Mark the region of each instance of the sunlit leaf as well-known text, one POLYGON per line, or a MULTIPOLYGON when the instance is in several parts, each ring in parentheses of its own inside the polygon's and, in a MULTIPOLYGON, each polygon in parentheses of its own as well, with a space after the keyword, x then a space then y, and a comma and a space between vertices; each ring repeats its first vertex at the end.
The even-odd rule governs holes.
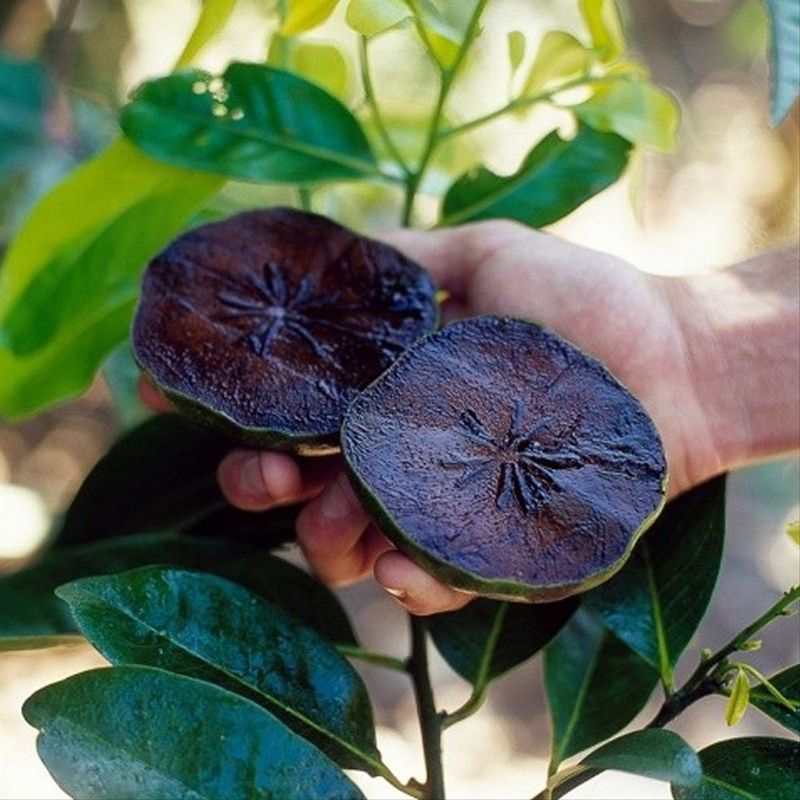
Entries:
POLYGON ((635 143, 664 151, 672 150, 675 144, 679 122, 679 110, 675 99, 665 91, 643 81, 624 77, 610 77, 593 84, 591 98, 571 108, 579 119, 601 131, 612 131, 635 143))
POLYGON ((580 0, 579 7, 590 34, 593 46, 602 60, 611 62, 625 51, 625 41, 623 28, 615 0, 580 0))
POLYGON ((625 726, 644 706, 658 680, 658 673, 604 627, 596 616, 581 607, 545 650, 545 686, 553 729, 552 764, 557 765, 564 759, 611 736, 625 726))
POLYGON ((784 704, 776 700, 775 696, 763 685, 757 685, 750 690, 750 703, 761 711, 767 714, 788 729, 800 735, 800 663, 785 669, 770 678, 770 682, 781 694, 785 698, 795 705, 795 710, 791 710, 784 704))
POLYGON ((346 94, 348 83, 348 67, 344 56, 338 48, 332 45, 288 39, 276 34, 271 40, 268 61, 270 65, 287 69, 305 78, 336 96, 341 97, 346 94))
POLYGON ((428 626, 434 644, 452 669, 468 681, 476 685, 481 680, 489 682, 530 658, 547 644, 567 622, 578 606, 574 597, 560 602, 534 605, 508 603, 478 598, 462 609, 429 617, 428 626))
POLYGON ((620 638, 661 673, 664 684, 671 685, 673 668, 698 627, 711 598, 721 562, 725 532, 725 480, 723 476, 679 496, 669 503, 651 529, 644 534, 625 566, 610 580, 584 595, 584 602, 600 614, 606 625, 620 638))
POLYGON ((280 607, 231 582, 212 575, 160 567, 149 567, 106 577, 81 579, 58 588, 57 595, 67 602, 82 632, 111 663, 148 665, 206 680, 238 693, 262 705, 346 766, 374 771, 378 757, 370 704, 364 685, 350 664, 332 645, 282 611, 280 607))
POLYGON ((192 63, 201 50, 220 32, 228 21, 236 5, 236 0, 203 0, 202 6, 199 17, 190 37, 176 63, 176 68, 184 67, 192 63))
POLYGON ((312 83, 291 73, 258 64, 232 63, 219 80, 197 69, 144 83, 122 113, 122 128, 135 144, 154 157, 176 165, 250 181, 304 183, 349 179, 377 174, 377 168, 365 136, 355 117, 341 102, 312 83))
POLYGON ((295 35, 313 29, 326 21, 336 8, 339 0, 286 0, 287 9, 281 31, 285 35, 295 35))
POLYGON ((442 225, 452 225, 466 221, 497 218, 513 219, 535 227, 547 225, 563 217, 617 180, 625 169, 631 144, 616 134, 599 132, 583 125, 573 139, 563 140, 556 130, 547 135, 529 154, 518 171, 510 176, 499 176, 483 167, 460 177, 449 189, 443 201, 442 225))
POLYGON ((90 798, 155 797, 173 800, 214 800, 221 798, 305 800, 310 797, 355 800, 364 796, 326 756, 257 704, 209 683, 147 667, 116 667, 87 671, 42 689, 26 701, 22 711, 27 721, 40 731, 37 747, 40 756, 60 787, 73 797, 90 798))
POLYGON ((771 120, 774 125, 779 124, 790 111, 800 92, 800 4, 795 0, 765 0, 770 16, 772 33, 770 51, 772 89, 771 98, 771 120))
POLYGON ((351 28, 362 35, 369 37, 379 34, 412 17, 411 8, 402 0, 350 0, 346 13, 346 21, 351 28))
POLYGON ((571 34, 561 31, 549 31, 542 39, 524 85, 522 95, 530 95, 538 93, 549 84, 556 81, 565 81, 579 76, 587 72, 591 62, 591 53, 571 34))
POLYGON ((689 787, 674 783, 671 787, 673 797, 677 800, 797 800, 798 770, 800 766, 800 743, 786 739, 763 737, 743 737, 715 743, 699 752, 704 777, 699 785, 689 787))
POLYGON ((800 547, 800 521, 793 521, 787 525, 786 532, 790 539, 796 544, 800 547))
POLYGON ((512 72, 516 72, 524 58, 526 49, 526 39, 524 33, 517 30, 509 31, 507 39, 509 61, 512 72))
POLYGON ((0 267, 0 414, 16 418, 76 395, 87 387, 100 363, 126 336, 138 289, 138 278, 148 259, 184 228, 188 219, 219 187, 222 181, 156 163, 124 142, 118 142, 72 174, 37 204, 0 267))
POLYGON ((726 706, 725 719, 728 726, 736 726, 745 713, 748 705, 750 692, 750 683, 744 671, 738 670, 732 686, 730 695, 726 706))

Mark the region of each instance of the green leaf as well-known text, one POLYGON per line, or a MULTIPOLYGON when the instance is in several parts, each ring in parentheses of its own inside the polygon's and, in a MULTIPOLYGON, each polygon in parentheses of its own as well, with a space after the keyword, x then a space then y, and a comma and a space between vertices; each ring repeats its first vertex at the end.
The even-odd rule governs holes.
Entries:
POLYGON ((467 221, 502 217, 519 221, 535 227, 547 225, 565 216, 618 179, 626 167, 631 144, 615 134, 601 133, 588 126, 581 126, 573 140, 563 140, 555 130, 547 135, 529 154, 518 171, 510 176, 498 176, 484 167, 463 175, 451 186, 444 199, 442 225, 453 225, 467 221))
POLYGON ((338 0, 287 0, 287 12, 281 30, 282 35, 295 35, 312 29, 324 23, 335 10, 338 0))
POLYGON ((770 56, 772 90, 771 95, 771 119, 773 126, 778 124, 788 115, 800 92, 800 4, 795 0, 766 0, 770 18, 772 35, 771 39, 770 56))
POLYGON ((192 63, 201 50, 222 30, 228 21, 236 5, 236 0, 204 0, 199 17, 190 37, 176 63, 176 69, 184 67, 192 63))
POLYGON ((796 544, 800 547, 800 521, 794 521, 787 524, 786 532, 790 539, 796 544))
POLYGON ((509 32, 507 38, 508 52, 509 62, 511 67, 512 73, 517 71, 524 58, 526 49, 526 39, 524 33, 517 30, 509 32))
POLYGON ((562 31, 550 31, 543 36, 522 91, 523 96, 533 95, 539 92, 552 82, 569 80, 587 72, 591 63, 591 54, 573 35, 562 31))
POLYGON ((725 480, 723 476, 685 493, 669 503, 651 529, 644 534, 627 563, 612 579, 584 595, 584 602, 598 613, 609 628, 645 660, 659 670, 665 685, 671 686, 673 668, 698 627, 713 593, 722 556, 725 531, 725 480))
POLYGON ((21 163, 42 145, 46 137, 44 119, 48 93, 44 71, 39 63, 28 61, 13 61, 0 55, 0 179, 4 179, 20 169, 21 163))
POLYGON ((350 179, 377 175, 377 167, 365 136, 355 117, 341 102, 310 82, 288 72, 257 64, 232 63, 218 80, 199 70, 183 72, 143 84, 122 112, 121 123, 126 134, 135 144, 154 157, 175 165, 249 181, 303 183, 350 179))
POLYGON ((163 563, 196 568, 220 563, 231 554, 250 552, 243 547, 209 539, 196 540, 174 534, 146 534, 46 553, 21 570, 0 576, 0 638, 67 634, 76 632, 77 628, 65 604, 52 594, 56 587, 74 578, 110 573, 148 564, 163 563))
POLYGON ((74 797, 90 800, 113 797, 209 800, 232 797, 259 800, 270 797, 301 800, 311 797, 340 798, 363 798, 362 794, 325 755, 285 726, 270 713, 245 698, 199 680, 144 667, 117 667, 87 671, 42 689, 27 700, 22 710, 26 720, 41 731, 36 745, 40 756, 60 787, 74 797))
POLYGON ((332 94, 340 97, 346 94, 348 86, 348 67, 344 56, 338 48, 332 45, 301 41, 282 37, 276 34, 272 38, 267 62, 273 66, 287 69, 303 77, 332 94))
POLYGON ((326 641, 288 615, 276 605, 231 582, 215 576, 160 567, 149 567, 111 576, 79 580, 58 588, 57 595, 68 603, 81 630, 111 663, 138 663, 204 679, 258 702, 348 767, 358 767, 377 775, 379 759, 370 704, 364 685, 350 664, 326 641))
POLYGON ((585 23, 590 33, 593 46, 602 61, 612 61, 618 57, 624 52, 626 47, 623 28, 615 0, 580 0, 579 7, 585 23))
POLYGON ((216 480, 216 468, 232 446, 228 437, 195 427, 176 415, 158 415, 147 420, 118 439, 89 473, 67 511, 57 538, 58 545, 71 545, 125 534, 164 530, 188 524, 223 506, 224 500, 216 480))
POLYGON ((600 131, 614 132, 635 143, 663 151, 674 150, 679 122, 679 111, 676 101, 671 95, 649 83, 627 76, 621 77, 615 76, 593 83, 591 98, 571 108, 579 119, 600 131))
POLYGON ((427 624, 435 646, 452 669, 472 684, 489 682, 527 660, 546 645, 567 622, 578 606, 574 597, 560 602, 536 605, 512 604, 485 599, 476 599, 461 610, 429 617, 427 624))
POLYGON ((593 751, 580 762, 580 766, 602 770, 615 770, 663 781, 668 781, 687 786, 697 786, 702 778, 702 769, 698 755, 680 736, 668 730, 652 729, 644 729, 617 738, 593 751))
POLYGON ((750 692, 750 685, 749 680, 746 674, 743 670, 739 669, 734 680, 726 708, 725 716, 726 724, 731 727, 737 725, 745 713, 748 705, 750 692))
POLYGON ((346 13, 347 24, 355 31, 365 36, 370 37, 379 34, 412 17, 410 7, 402 0, 350 0, 346 13))
POLYGON ((552 764, 556 766, 564 759, 611 736, 625 726, 643 708, 658 680, 658 673, 605 628, 593 614, 581 607, 545 650, 545 685, 553 728, 552 764))
POLYGON ((98 366, 111 350, 125 338, 138 291, 138 277, 147 260, 182 229, 191 215, 218 189, 220 181, 158 164, 121 141, 76 171, 38 203, 0 267, 0 413, 15 418, 76 395, 88 386, 98 366))
POLYGON ((795 711, 791 711, 784 705, 776 700, 766 687, 759 685, 750 690, 750 703, 788 729, 800 735, 800 664, 787 668, 769 678, 770 682, 784 697, 796 705, 795 711))
POLYGON ((37 635, 13 637, 5 637, 0 635, 0 652, 25 651, 43 649, 61 646, 66 646, 83 643, 84 641, 83 636, 75 635, 66 634, 62 635, 37 635))
POLYGON ((798 770, 800 766, 800 743, 784 739, 764 737, 745 737, 715 743, 699 752, 703 773, 703 779, 699 786, 688 787, 673 783, 671 787, 673 797, 677 800, 797 800, 798 770))

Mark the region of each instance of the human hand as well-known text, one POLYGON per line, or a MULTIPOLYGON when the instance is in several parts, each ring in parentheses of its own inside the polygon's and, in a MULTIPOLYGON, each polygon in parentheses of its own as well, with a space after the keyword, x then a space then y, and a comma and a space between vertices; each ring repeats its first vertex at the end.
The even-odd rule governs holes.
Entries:
MULTIPOLYGON (((445 319, 489 313, 527 318, 551 328, 601 360, 645 405, 662 436, 670 472, 670 494, 675 494, 724 469, 729 454, 722 452, 711 419, 714 413, 703 390, 704 359, 694 352, 701 341, 705 350, 716 348, 717 336, 699 328, 708 317, 691 282, 646 275, 621 260, 512 223, 490 222, 433 232, 397 231, 384 238, 427 268, 440 288, 451 294, 444 308, 445 319)), ((413 614, 430 614, 461 608, 471 597, 443 585, 396 550, 371 522, 354 495, 338 457, 301 459, 283 453, 236 450, 223 459, 218 474, 222 491, 232 504, 248 511, 308 500, 297 521, 297 539, 311 567, 322 580, 338 586, 374 574, 379 583, 413 614)), ((153 406, 164 408, 164 401, 147 385, 142 392, 153 406)))

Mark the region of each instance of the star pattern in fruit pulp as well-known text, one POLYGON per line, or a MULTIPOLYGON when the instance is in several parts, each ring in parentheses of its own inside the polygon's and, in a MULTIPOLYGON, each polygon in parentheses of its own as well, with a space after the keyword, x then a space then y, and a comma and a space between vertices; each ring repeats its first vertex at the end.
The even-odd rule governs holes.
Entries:
POLYGON ((243 337, 254 354, 266 359, 273 355, 272 350, 274 344, 283 337, 291 336, 304 342, 320 359, 336 369, 342 368, 331 347, 316 336, 313 329, 320 328, 359 339, 366 340, 388 349, 393 347, 402 349, 402 345, 393 341, 390 337, 369 331, 363 331, 320 316, 321 312, 329 311, 339 313, 365 310, 363 306, 340 303, 340 292, 318 292, 313 275, 305 275, 293 291, 289 285, 280 266, 275 261, 266 261, 261 272, 254 272, 247 277, 247 289, 244 293, 238 286, 220 291, 217 296, 221 303, 230 310, 217 319, 221 321, 240 319, 252 319, 256 326, 243 337))
POLYGON ((526 428, 524 424, 526 413, 523 402, 516 400, 506 432, 498 439, 471 409, 464 410, 459 417, 457 430, 474 448, 474 453, 459 459, 440 461, 443 468, 463 470, 455 482, 458 489, 476 480, 490 479, 496 482, 495 503, 497 508, 504 511, 516 506, 524 516, 537 516, 551 500, 552 496, 565 488, 565 471, 587 466, 593 466, 617 472, 625 472, 646 466, 623 447, 612 446, 598 447, 576 442, 576 433, 582 417, 579 413, 565 428, 550 415, 544 414, 532 427, 526 428))

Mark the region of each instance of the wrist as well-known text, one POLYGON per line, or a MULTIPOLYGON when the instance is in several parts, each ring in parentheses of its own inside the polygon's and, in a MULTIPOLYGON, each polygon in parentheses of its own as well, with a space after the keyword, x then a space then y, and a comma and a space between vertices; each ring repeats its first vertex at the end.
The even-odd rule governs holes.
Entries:
POLYGON ((800 433, 800 411, 797 406, 800 389, 800 321, 798 317, 798 275, 796 251, 770 253, 719 272, 681 278, 659 279, 679 332, 695 407, 693 431, 689 431, 685 441, 688 485, 696 484, 728 469, 796 450, 800 433))

